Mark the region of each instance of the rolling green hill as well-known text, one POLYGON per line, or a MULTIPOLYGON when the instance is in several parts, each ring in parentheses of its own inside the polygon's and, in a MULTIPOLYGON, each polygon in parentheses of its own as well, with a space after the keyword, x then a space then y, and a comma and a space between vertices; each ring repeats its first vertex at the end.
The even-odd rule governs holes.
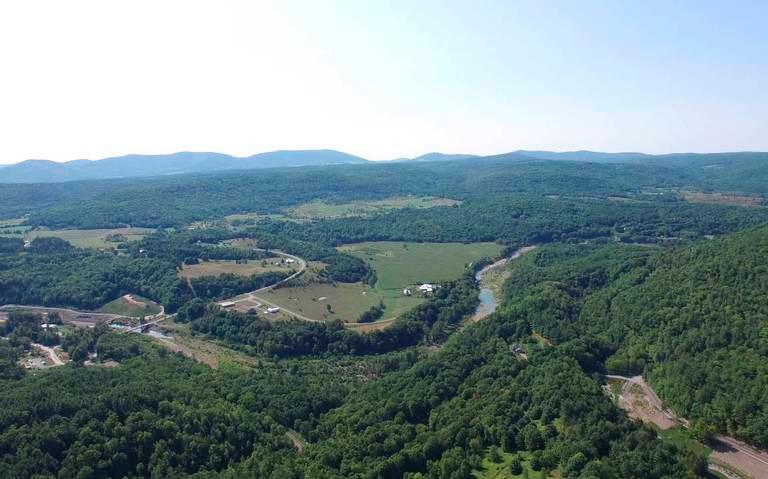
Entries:
POLYGON ((595 342, 595 354, 603 361, 608 372, 628 375, 646 373, 659 394, 680 414, 708 424, 718 430, 764 446, 768 444, 768 395, 768 228, 763 227, 715 240, 699 242, 688 247, 663 250, 626 246, 555 245, 538 250, 516 264, 507 289, 510 298, 504 313, 511 320, 522 321, 532 330, 558 343, 581 339, 595 342))

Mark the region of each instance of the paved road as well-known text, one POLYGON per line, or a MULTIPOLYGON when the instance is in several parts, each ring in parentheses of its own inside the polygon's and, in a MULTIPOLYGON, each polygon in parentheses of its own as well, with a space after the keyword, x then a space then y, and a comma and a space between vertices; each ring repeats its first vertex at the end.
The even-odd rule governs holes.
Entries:
MULTIPOLYGON (((218 302, 217 304, 230 303, 237 303, 250 300, 255 301, 261 301, 276 306, 270 302, 261 300, 255 296, 258 293, 274 289, 277 286, 285 283, 301 275, 307 269, 307 262, 300 257, 277 251, 272 250, 270 251, 282 257, 292 259, 298 263, 299 268, 296 272, 285 278, 275 283, 244 294, 237 297, 223 300, 218 302)), ((308 318, 304 318, 300 315, 291 312, 289 313, 308 320, 308 318)), ((267 251, 263 249, 256 248, 256 250, 263 251, 267 251)))
POLYGON ((285 308, 267 300, 262 296, 257 297, 252 295, 253 300, 265 303, 271 306, 280 308, 281 312, 287 313, 296 317, 302 320, 312 322, 324 322, 320 320, 313 319, 285 308))
MULTIPOLYGON (((708 445, 712 447, 713 451, 709 458, 732 468, 743 475, 745 474, 756 479, 763 478, 768 478, 768 452, 757 449, 743 442, 727 436, 718 435, 708 445)), ((664 407, 663 403, 652 388, 647 384, 642 376, 627 377, 616 375, 606 375, 607 378, 625 381, 622 394, 626 393, 633 383, 639 385, 652 405, 670 419, 684 426, 689 428, 689 421, 676 415, 670 410, 664 407)), ((721 473, 722 466, 715 464, 711 464, 710 469, 721 473)), ((730 472, 726 477, 738 477, 741 475, 730 472)))

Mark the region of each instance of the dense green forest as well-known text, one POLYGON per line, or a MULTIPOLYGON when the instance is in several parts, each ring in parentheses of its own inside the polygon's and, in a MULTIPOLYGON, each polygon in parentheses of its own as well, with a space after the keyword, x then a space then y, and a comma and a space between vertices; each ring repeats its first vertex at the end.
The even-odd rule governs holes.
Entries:
POLYGON ((542 198, 527 196, 492 196, 467 201, 459 207, 405 210, 378 215, 372 218, 348 218, 314 222, 309 224, 280 221, 264 221, 255 229, 275 235, 311 242, 338 244, 368 241, 392 240, 396 241, 471 242, 500 240, 513 245, 591 240, 608 241, 616 240, 628 243, 663 243, 685 241, 705 235, 717 235, 768 222, 768 209, 752 209, 735 206, 711 205, 695 205, 673 201, 626 202, 594 199, 542 198))
MULTIPOLYGON (((362 383, 347 379, 327 367, 344 358, 313 362, 264 362, 255 370, 213 370, 146 344, 141 338, 123 335, 114 348, 132 349, 119 342, 137 341, 139 354, 125 359, 117 369, 66 366, 46 373, 0 383, 0 470, 8 477, 166 477, 198 473, 200 477, 334 478, 393 477, 468 478, 490 447, 512 452, 529 459, 534 470, 559 470, 568 477, 678 478, 692 474, 701 465, 626 419, 604 395, 578 362, 586 346, 545 350, 532 354, 529 362, 518 361, 508 347, 515 334, 499 316, 457 335, 443 349, 425 358, 390 357, 378 380, 362 383), (292 427, 308 441, 303 455, 297 454, 285 433, 292 427)), ((100 343, 115 333, 103 333, 100 343)))
POLYGON ((621 246, 560 245, 543 248, 517 264, 507 287, 509 298, 503 314, 511 320, 521 322, 556 343, 586 337, 600 346, 597 359, 608 372, 623 374, 645 373, 661 396, 682 415, 704 423, 719 431, 762 445, 768 445, 768 395, 768 247, 768 228, 759 228, 721 239, 701 242, 689 247, 666 250, 621 246))
POLYGON ((162 304, 168 313, 177 312, 175 328, 246 360, 214 369, 164 349, 146 337, 116 334, 104 324, 52 334, 42 316, 11 312, 0 327, 0 477, 77 478, 197 477, 470 479, 488 462, 511 456, 515 477, 547 475, 569 479, 706 478, 704 456, 662 440, 653 429, 628 419, 601 389, 604 373, 643 374, 678 413, 692 419, 696 430, 725 433, 768 447, 768 227, 768 208, 684 202, 680 189, 768 195, 768 169, 761 157, 749 154, 654 163, 606 164, 488 158, 483 160, 301 168, 58 184, 0 186, 0 218, 27 215, 27 226, 95 228, 131 225, 157 228, 157 232, 109 251, 76 248, 59 238, 0 238, 0 304, 38 304, 94 309, 125 294, 137 294, 162 304), (181 266, 205 260, 257 260, 275 257, 275 249, 321 264, 312 281, 376 283, 371 264, 335 249, 340 244, 376 240, 455 242, 498 241, 509 251, 535 243, 539 248, 512 263, 499 310, 479 323, 467 323, 478 303, 478 285, 469 271, 381 330, 361 335, 338 322, 273 321, 262 315, 223 310, 210 302, 275 283, 289 273, 180 279, 181 266), (387 211, 366 216, 293 222, 265 216, 234 225, 221 219, 230 213, 285 213, 286 208, 317 199, 333 203, 404 195, 428 195, 462 200, 457 206, 387 211), (67 365, 30 373, 18 366, 34 343, 62 348, 72 360, 67 365))
POLYGON ((30 214, 29 223, 35 225, 92 228, 128 225, 156 227, 181 226, 197 221, 243 212, 275 213, 284 208, 321 198, 336 202, 364 199, 379 199, 406 194, 443 196, 458 199, 467 199, 504 195, 543 196, 564 194, 577 197, 642 196, 644 201, 657 200, 661 191, 671 197, 671 187, 768 195, 768 169, 763 157, 735 156, 726 158, 708 157, 692 162, 681 161, 662 164, 607 164, 555 161, 511 160, 504 157, 446 162, 403 163, 276 169, 202 175, 186 175, 126 180, 87 181, 45 185, 3 185, 0 189, 0 219, 30 214))
MULTIPOLYGON (((215 471, 252 455, 280 456, 291 454, 291 446, 284 434, 286 424, 291 424, 298 418, 309 418, 339 404, 344 392, 344 385, 334 386, 338 381, 314 371, 306 375, 290 374, 285 368, 263 369, 257 374, 215 372, 192 361, 146 345, 141 341, 142 355, 126 361, 120 368, 110 369, 99 367, 65 367, 36 376, 0 384, 0 467, 3 477, 158 477, 181 476, 204 470, 215 471)), ((137 342, 136 337, 122 336, 137 342)))
POLYGON ((30 247, 23 252, 8 254, 0 254, 0 304, 27 304, 53 306, 69 306, 94 309, 126 293, 136 293, 159 302, 171 312, 193 296, 187 285, 176 277, 176 264, 167 260, 145 257, 134 257, 126 255, 73 248, 67 243, 56 238, 38 238, 31 242, 30 247))

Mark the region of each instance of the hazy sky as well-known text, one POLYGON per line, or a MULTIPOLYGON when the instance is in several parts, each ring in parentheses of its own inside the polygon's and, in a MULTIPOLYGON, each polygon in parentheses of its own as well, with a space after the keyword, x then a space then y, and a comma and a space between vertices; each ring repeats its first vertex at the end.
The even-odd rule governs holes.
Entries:
POLYGON ((486 154, 526 149, 668 152, 683 151, 768 150, 768 2, 706 1, 422 1, 200 1, 20 0, 0 3, 0 164, 41 157, 58 161, 136 153, 166 153, 183 150, 214 151, 243 155, 276 149, 333 148, 374 159, 414 156, 431 151, 486 154))

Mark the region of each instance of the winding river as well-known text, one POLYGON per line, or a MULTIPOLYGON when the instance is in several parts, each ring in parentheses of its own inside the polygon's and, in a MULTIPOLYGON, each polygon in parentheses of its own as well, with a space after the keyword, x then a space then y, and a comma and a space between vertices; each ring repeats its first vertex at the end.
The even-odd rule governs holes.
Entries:
MULTIPOLYGON (((471 321, 478 321, 492 314, 498 308, 498 302, 490 285, 488 279, 488 273, 493 270, 505 267, 509 261, 517 259, 536 248, 536 246, 525 246, 517 250, 508 258, 504 258, 484 267, 475 274, 475 278, 481 286, 479 296, 480 302, 471 321)), ((502 280, 507 278, 503 276, 502 280)))

